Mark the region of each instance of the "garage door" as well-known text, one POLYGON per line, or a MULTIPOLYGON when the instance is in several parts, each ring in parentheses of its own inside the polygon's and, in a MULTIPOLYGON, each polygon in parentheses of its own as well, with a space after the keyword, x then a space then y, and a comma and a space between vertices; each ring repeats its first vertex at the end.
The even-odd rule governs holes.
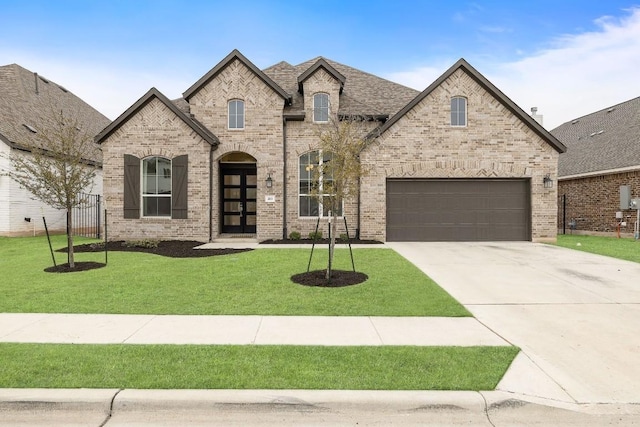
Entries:
POLYGON ((530 241, 530 201, 529 180, 523 179, 387 179, 386 229, 388 241, 530 241))

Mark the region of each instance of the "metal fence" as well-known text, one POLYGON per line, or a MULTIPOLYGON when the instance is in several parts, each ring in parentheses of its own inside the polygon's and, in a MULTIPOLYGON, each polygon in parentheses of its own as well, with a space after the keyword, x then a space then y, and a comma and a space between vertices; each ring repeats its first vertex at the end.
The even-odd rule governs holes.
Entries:
POLYGON ((71 213, 72 217, 72 234, 75 236, 80 236, 94 238, 101 238, 102 225, 101 208, 101 196, 99 195, 80 193, 78 196, 79 200, 79 204, 73 208, 71 213))

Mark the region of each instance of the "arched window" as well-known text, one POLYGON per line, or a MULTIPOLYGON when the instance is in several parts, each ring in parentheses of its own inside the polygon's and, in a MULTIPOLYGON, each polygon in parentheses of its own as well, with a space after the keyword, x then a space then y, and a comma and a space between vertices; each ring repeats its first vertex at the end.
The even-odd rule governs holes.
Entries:
POLYGON ((150 157, 142 160, 142 198, 143 216, 148 217, 170 217, 172 213, 172 167, 171 160, 161 157, 150 157))
POLYGON ((334 199, 332 191, 333 185, 333 176, 330 171, 326 166, 331 159, 331 153, 324 153, 321 151, 314 151, 303 154, 299 158, 299 217, 327 217, 332 208, 332 201, 334 201, 336 206, 336 215, 342 216, 342 201, 334 199))
POLYGON ((466 98, 462 97, 452 97, 451 100, 451 126, 458 126, 463 127, 467 125, 467 102, 466 98))
POLYGON ((326 93, 316 93, 313 97, 313 112, 314 110, 313 119, 314 122, 328 122, 329 118, 329 95, 326 93))
POLYGON ((244 100, 235 99, 228 102, 228 125, 229 129, 244 129, 244 100))

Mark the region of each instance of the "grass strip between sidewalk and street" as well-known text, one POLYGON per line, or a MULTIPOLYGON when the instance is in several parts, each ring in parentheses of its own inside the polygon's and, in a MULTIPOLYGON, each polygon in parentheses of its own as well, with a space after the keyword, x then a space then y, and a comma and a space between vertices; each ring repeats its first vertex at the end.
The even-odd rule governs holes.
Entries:
POLYGON ((457 347, 373 346, 369 347, 295 346, 95 345, 1 343, 0 348, 0 388, 123 388, 146 389, 337 389, 360 390, 493 390, 519 351, 516 347, 457 347))
MULTIPOLYGON (((240 253, 199 258, 170 258, 154 254, 127 252, 109 252, 108 266, 94 270, 66 273, 49 273, 42 271, 53 264, 46 237, 24 238, 0 238, 0 270, 4 273, 0 285, 0 312, 25 313, 171 314, 176 315, 313 315, 336 316, 431 316, 454 317, 471 316, 466 309, 416 267, 391 249, 379 248, 354 249, 356 270, 369 276, 367 281, 357 285, 335 288, 301 286, 292 282, 290 276, 306 271, 311 248, 261 249, 240 253)), ((348 249, 337 249, 334 268, 346 270, 352 269, 348 249)), ((327 249, 316 248, 310 270, 327 268, 327 249)), ((76 253, 76 261, 104 261, 104 253, 76 253)), ((65 247, 64 236, 53 236, 54 248, 65 247)), ((66 254, 55 253, 60 263, 66 261, 66 254)), ((91 240, 77 238, 77 245, 91 240)))
POLYGON ((582 251, 640 263, 640 241, 633 238, 621 238, 601 236, 579 235, 558 235, 556 245, 568 248, 582 251))

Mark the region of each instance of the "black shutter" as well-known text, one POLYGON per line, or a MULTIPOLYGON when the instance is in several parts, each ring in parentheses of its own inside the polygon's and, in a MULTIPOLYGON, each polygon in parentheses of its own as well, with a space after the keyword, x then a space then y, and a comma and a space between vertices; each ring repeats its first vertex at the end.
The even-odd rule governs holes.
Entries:
POLYGON ((182 155, 172 159, 172 219, 187 219, 188 215, 188 190, 187 186, 188 180, 188 155, 182 155))
POLYGON ((140 159, 132 155, 125 154, 124 157, 124 218, 140 218, 140 159))

